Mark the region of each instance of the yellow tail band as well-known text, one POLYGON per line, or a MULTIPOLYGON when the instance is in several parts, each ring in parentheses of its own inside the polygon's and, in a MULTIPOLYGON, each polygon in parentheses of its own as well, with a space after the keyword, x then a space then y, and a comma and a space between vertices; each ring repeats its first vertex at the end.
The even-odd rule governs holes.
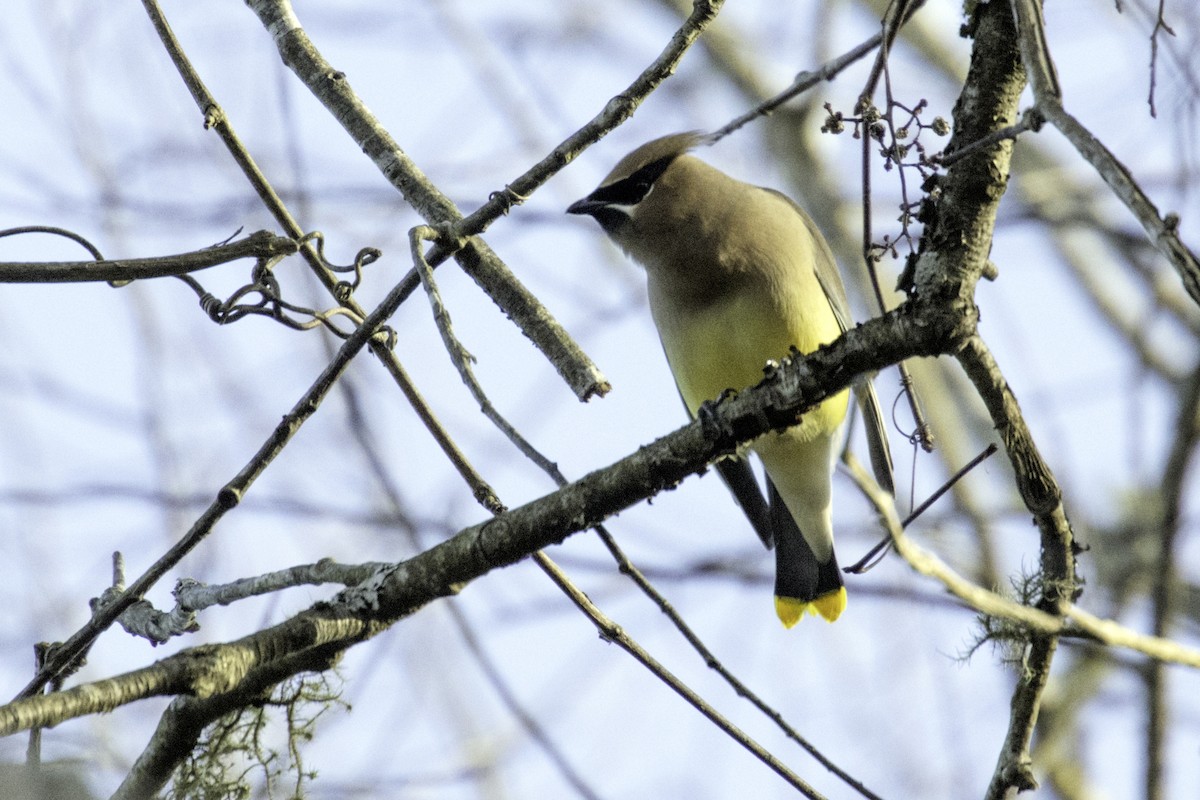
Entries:
POLYGON ((825 594, 810 601, 787 597, 775 596, 775 609, 778 617, 784 626, 789 629, 798 623, 806 612, 815 616, 820 616, 831 623, 837 620, 846 607, 847 601, 847 594, 844 587, 839 587, 836 591, 825 594))

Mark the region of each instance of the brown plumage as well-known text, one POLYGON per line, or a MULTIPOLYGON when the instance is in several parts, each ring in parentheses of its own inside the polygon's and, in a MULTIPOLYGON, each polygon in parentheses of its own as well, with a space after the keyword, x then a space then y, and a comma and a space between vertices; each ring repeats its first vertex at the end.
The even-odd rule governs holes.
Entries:
MULTIPOLYGON (((646 268, 651 309, 666 356, 690 414, 728 389, 742 389, 760 382, 766 362, 785 358, 793 346, 805 354, 834 339, 850 324, 848 305, 832 254, 810 218, 784 195, 736 180, 687 153, 706 137, 690 133, 666 136, 643 145, 621 160, 595 191, 569 208, 568 213, 592 215, 624 251, 646 268)), ((724 461, 718 466, 765 542, 777 545, 776 611, 789 628, 808 610, 833 622, 845 607, 845 591, 834 551, 831 512, 831 482, 834 448, 848 405, 845 391, 808 410, 793 428, 756 439, 749 447, 761 458, 768 476, 768 503, 764 505, 744 459, 724 461)), ((874 460, 890 491, 890 462, 877 401, 868 381, 855 388, 866 413, 874 460)))

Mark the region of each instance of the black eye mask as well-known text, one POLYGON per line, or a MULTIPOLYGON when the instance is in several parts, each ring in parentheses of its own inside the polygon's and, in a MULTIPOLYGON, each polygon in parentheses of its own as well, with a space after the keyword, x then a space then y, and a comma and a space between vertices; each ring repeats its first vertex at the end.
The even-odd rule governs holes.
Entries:
POLYGON ((645 198, 657 180, 678 156, 673 154, 656 160, 642 167, 627 177, 597 189, 587 199, 614 205, 630 206, 635 205, 645 198))

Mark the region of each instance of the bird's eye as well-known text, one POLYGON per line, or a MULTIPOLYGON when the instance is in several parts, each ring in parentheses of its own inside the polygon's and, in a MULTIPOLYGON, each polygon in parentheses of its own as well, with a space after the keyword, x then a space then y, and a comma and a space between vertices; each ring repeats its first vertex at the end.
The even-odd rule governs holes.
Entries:
POLYGON ((653 187, 653 181, 640 176, 631 176, 593 192, 592 199, 601 200, 612 205, 631 206, 637 205, 649 194, 653 187))

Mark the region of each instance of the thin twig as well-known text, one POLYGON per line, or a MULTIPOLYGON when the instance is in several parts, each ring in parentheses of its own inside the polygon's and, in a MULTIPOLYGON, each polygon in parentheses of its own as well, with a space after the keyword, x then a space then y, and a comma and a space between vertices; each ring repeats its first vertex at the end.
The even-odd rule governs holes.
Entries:
POLYGON ((1022 57, 1034 95, 1036 107, 1044 119, 1056 127, 1101 177, 1138 220, 1153 244, 1168 260, 1179 275, 1187 292, 1200 305, 1200 259, 1180 240, 1178 216, 1172 213, 1162 215, 1130 173, 1103 143, 1064 108, 1056 75, 1047 45, 1040 5, 1036 0, 1010 0, 1017 23, 1022 57))
POLYGON ((466 349, 454 333, 449 313, 437 287, 432 270, 425 256, 422 246, 424 241, 435 242, 441 241, 445 235, 450 235, 447 229, 440 231, 428 226, 418 226, 410 231, 410 250, 412 259, 433 311, 434 320, 453 364, 484 415, 516 446, 519 451, 545 472, 553 475, 558 472, 556 465, 533 446, 494 406, 476 377, 470 364, 476 360, 466 349))
MULTIPOLYGON (((298 252, 296 242, 288 238, 277 236, 267 231, 259 231, 236 241, 176 255, 142 258, 71 262, 0 262, 0 283, 43 283, 124 281, 182 275, 244 258, 254 258, 266 261, 272 261, 298 252)), ((0 236, 6 235, 9 231, 0 231, 0 236)))
POLYGON ((824 767, 868 800, 881 800, 878 796, 858 780, 834 763, 790 725, 779 711, 768 704, 730 671, 704 643, 672 605, 650 582, 638 567, 633 564, 604 526, 598 524, 594 529, 618 565, 621 572, 629 577, 675 626, 706 664, 728 683, 738 696, 746 700, 780 728, 783 733, 808 753, 824 767))
POLYGON ((100 261, 104 259, 97 247, 82 235, 70 230, 56 226, 33 225, 29 226, 22 226, 0 230, 0 238, 31 233, 44 233, 63 237, 75 242, 88 251, 94 261, 100 261))
MULTIPOLYGON (((900 529, 905 529, 962 479, 985 460, 997 452, 998 447, 993 443, 954 474, 900 522, 900 529)), ((860 560, 842 569, 845 573, 862 574, 875 566, 877 555, 891 544, 892 538, 889 536, 871 548, 860 560)), ((843 463, 854 457, 848 449, 842 452, 843 463)))
POLYGON ((1152 118, 1157 118, 1157 112, 1155 98, 1157 80, 1159 33, 1165 31, 1172 36, 1176 36, 1175 31, 1165 22, 1165 0, 1159 0, 1155 23, 1150 36, 1151 54, 1149 70, 1148 106, 1152 118))
POLYGON ((655 659, 608 617, 568 580, 549 557, 539 551, 534 557, 537 564, 593 623, 604 640, 616 644, 649 670, 727 735, 747 750, 804 796, 813 800, 820 800, 823 796, 753 739, 717 711, 655 659))
POLYGON ((820 83, 831 80, 851 65, 862 59, 879 45, 882 40, 882 34, 876 34, 840 56, 827 62, 815 71, 804 71, 797 74, 792 83, 787 88, 712 132, 707 138, 714 143, 759 118, 769 116, 781 106, 820 83))
MULTIPOLYGON (((339 269, 326 263, 323 254, 323 238, 305 234, 241 141, 228 118, 193 67, 170 28, 156 0, 143 0, 143 4, 164 46, 205 119, 205 125, 215 131, 259 197, 280 226, 293 238, 302 243, 300 253, 326 289, 360 320, 366 317, 366 311, 344 287, 335 274, 339 269)), ((371 352, 378 357, 412 406, 446 457, 472 489, 473 494, 485 507, 496 508, 500 505, 495 493, 453 441, 412 382, 386 338, 370 338, 371 352)))
POLYGON ((1017 138, 1021 133, 1040 130, 1043 121, 1035 108, 1028 108, 1021 116, 1020 120, 1016 124, 1003 128, 955 150, 934 155, 929 158, 932 163, 942 167, 947 167, 967 157, 986 150, 1003 141, 1017 138))
POLYGON ((882 21, 881 42, 880 49, 864 87, 858 96, 869 99, 873 97, 880 77, 886 72, 892 45, 899 30, 924 4, 924 0, 892 0, 882 21))
MULTIPOLYGON (((552 763, 562 777, 578 795, 586 800, 599 800, 600 796, 571 763, 560 745, 557 737, 549 732, 522 704, 483 645, 461 608, 451 603, 451 617, 463 641, 472 654, 479 668, 501 701, 552 763)), ((564 573, 563 580, 567 585, 574 586, 564 573)), ((539 551, 534 560, 543 555, 539 551)))
MULTIPOLYGON (((307 36, 288 0, 248 0, 248 4, 271 36, 284 62, 323 104, 392 185, 430 225, 456 224, 463 220, 460 210, 429 180, 354 91, 345 75, 329 64, 307 36)), ((435 249, 427 259, 433 267, 452 255, 471 277, 542 352, 581 400, 606 393, 610 387, 603 375, 554 318, 483 240, 473 236, 460 248, 452 252, 435 249)), ((414 269, 400 282, 406 294, 416 289, 420 282, 414 269)), ((497 217, 521 191, 497 201, 497 217)), ((463 233, 473 225, 467 225, 452 238, 456 241, 467 237, 463 233)), ((555 167, 560 168, 568 161, 558 158, 555 167)), ((552 173, 541 176, 542 183, 552 173)))
MULTIPOLYGON (((880 77, 885 79, 886 108, 882 116, 894 143, 897 139, 893 116, 894 102, 891 89, 889 62, 891 47, 901 26, 909 20, 923 4, 925 0, 899 0, 891 4, 881 23, 882 30, 878 36, 880 46, 870 74, 859 96, 857 112, 863 116, 861 131, 862 254, 878 312, 883 314, 887 309, 879 278, 872 225, 871 154, 876 113, 872 100, 880 77)), ((915 383, 907 366, 903 362, 896 365, 900 376, 900 383, 916 428, 911 438, 927 452, 932 452, 935 438, 926 419, 916 392, 915 383)), ((908 207, 908 197, 905 171, 902 164, 898 164, 897 174, 901 185, 902 202, 908 207)))

